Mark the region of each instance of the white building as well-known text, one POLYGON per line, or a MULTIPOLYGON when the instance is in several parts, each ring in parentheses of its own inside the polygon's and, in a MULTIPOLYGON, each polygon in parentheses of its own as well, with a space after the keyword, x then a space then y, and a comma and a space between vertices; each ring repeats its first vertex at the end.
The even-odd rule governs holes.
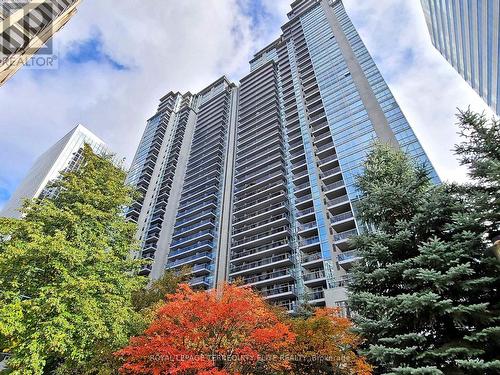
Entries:
POLYGON ((98 153, 104 151, 106 147, 104 142, 82 125, 78 125, 67 134, 48 150, 37 159, 31 169, 12 195, 10 199, 0 213, 1 217, 21 218, 21 210, 24 200, 36 198, 53 194, 50 188, 47 188, 48 183, 59 177, 61 171, 70 170, 76 167, 81 159, 82 155, 83 145, 87 143, 98 153))

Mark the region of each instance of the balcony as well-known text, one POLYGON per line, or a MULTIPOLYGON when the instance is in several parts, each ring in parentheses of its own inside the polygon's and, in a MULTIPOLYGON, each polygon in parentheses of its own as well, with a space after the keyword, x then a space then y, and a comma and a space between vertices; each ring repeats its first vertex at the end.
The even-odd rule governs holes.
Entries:
POLYGON ((202 201, 207 198, 210 197, 216 198, 217 197, 215 193, 209 193, 202 195, 195 198, 194 199, 186 200, 182 203, 179 205, 178 210, 182 211, 187 209, 192 205, 201 201, 202 201))
POLYGON ((280 178, 284 175, 284 171, 283 170, 280 170, 273 172, 254 180, 243 185, 235 188, 235 192, 245 191, 245 190, 256 187, 257 186, 261 183, 275 178, 280 178))
POLYGON ((233 237, 235 238, 244 233, 245 232, 251 231, 253 229, 258 228, 264 225, 272 223, 276 225, 278 223, 282 224, 283 221, 289 222, 289 218, 288 214, 282 213, 283 214, 276 215, 264 220, 260 221, 250 224, 244 226, 236 229, 233 229, 233 237))
POLYGON ((236 248, 240 246, 247 245, 251 243, 265 238, 278 237, 285 234, 289 233, 289 227, 287 226, 283 226, 276 228, 272 228, 271 230, 252 236, 242 238, 241 240, 233 241, 232 248, 236 248))
POLYGON ((187 244, 196 239, 204 237, 209 237, 213 238, 213 230, 209 229, 205 230, 203 230, 192 235, 186 236, 187 237, 182 237, 178 239, 171 242, 171 247, 177 247, 185 243, 187 244))
POLYGON ((286 181, 284 180, 277 180, 279 181, 274 181, 259 188, 255 190, 247 192, 248 193, 238 195, 238 193, 236 193, 235 202, 236 203, 242 202, 261 193, 265 192, 269 192, 269 193, 278 188, 280 189, 284 189, 286 181))
POLYGON ((292 284, 284 284, 286 285, 282 285, 268 289, 263 289, 258 291, 261 296, 267 299, 279 297, 291 296, 295 296, 297 295, 295 286, 292 284))
POLYGON ((336 154, 334 154, 327 157, 319 159, 319 164, 322 165, 326 164, 333 161, 337 161, 338 159, 338 158, 336 154))
POLYGON ((339 174, 341 172, 341 168, 339 167, 335 167, 335 168, 327 170, 321 173, 321 176, 323 179, 329 177, 339 174))
POLYGON ((281 159, 280 161, 266 165, 264 168, 256 170, 255 172, 249 173, 245 175, 238 175, 236 179, 237 180, 236 184, 242 184, 245 182, 263 174, 265 174, 269 175, 272 170, 274 169, 283 167, 283 162, 281 159))
POLYGON ((310 272, 304 272, 303 274, 303 278, 305 283, 311 283, 325 280, 326 275, 325 274, 324 270, 316 270, 318 271, 310 272))
MULTIPOLYGON (((267 284, 279 281, 290 281, 295 280, 290 269, 282 269, 276 271, 265 273, 258 275, 243 278, 243 283, 247 285, 267 284)), ((237 278, 231 278, 234 280, 237 278)))
POLYGON ((248 263, 244 263, 237 265, 231 265, 230 272, 231 275, 240 274, 246 271, 250 270, 253 272, 267 268, 269 268, 265 266, 275 267, 273 266, 282 266, 289 265, 293 264, 292 257, 290 253, 283 253, 278 255, 274 255, 270 257, 248 263))
POLYGON ((334 144, 332 143, 328 143, 328 144, 320 146, 316 146, 317 152, 320 153, 324 151, 329 150, 334 148, 334 144))
POLYGON ((345 274, 345 275, 338 277, 334 280, 334 284, 333 287, 336 288, 343 288, 347 287, 352 280, 352 276, 349 274, 345 274))
POLYGON ((209 210, 205 210, 198 212, 196 216, 191 216, 187 218, 179 220, 176 220, 174 229, 183 226, 184 224, 192 222, 201 218, 207 215, 211 214, 211 216, 215 217, 215 215, 211 209, 207 209, 209 210))
POLYGON ((319 301, 324 299, 325 298, 324 294, 324 290, 318 290, 310 292, 306 295, 309 303, 314 304, 318 303, 319 301))
POLYGON ((302 261, 302 265, 307 264, 316 263, 323 260, 322 253, 320 252, 316 252, 318 253, 309 254, 311 255, 302 256, 301 263, 302 261))
POLYGON ((305 247, 318 244, 318 246, 320 242, 320 238, 317 236, 313 236, 315 237, 308 238, 301 240, 298 243, 300 248, 305 247))
POLYGON ((211 270, 211 268, 210 264, 209 264, 203 263, 205 264, 197 264, 192 267, 189 273, 189 274, 194 275, 205 275, 210 274, 211 270))
POLYGON ((316 221, 311 221, 313 222, 304 223, 306 224, 301 224, 297 225, 297 228, 298 232, 302 232, 317 228, 317 224, 316 221))
POLYGON ((168 262, 166 267, 167 269, 171 269, 180 267, 193 263, 206 263, 211 261, 213 256, 211 252, 201 252, 203 253, 198 253, 191 256, 168 262))
POLYGON ((295 192, 298 192, 305 189, 310 188, 310 182, 308 181, 305 182, 297 185, 295 185, 295 192))
POLYGON ((357 250, 352 250, 341 253, 337 257, 338 262, 345 270, 349 270, 354 262, 360 259, 360 257, 358 254, 357 250))
POLYGON ((328 207, 333 207, 342 204, 349 203, 349 200, 348 195, 344 195, 337 198, 327 200, 327 203, 328 207))
POLYGON ((277 307, 285 309, 287 312, 291 313, 295 311, 296 307, 296 301, 290 300, 286 300, 284 301, 280 301, 272 304, 277 307))
POLYGON ((339 242, 344 241, 350 238, 351 237, 358 235, 358 233, 357 229, 352 229, 340 233, 334 234, 334 238, 335 242, 339 242))
POLYGON ((289 250, 291 246, 289 239, 283 239, 277 241, 256 247, 255 247, 241 251, 231 251, 231 262, 238 261, 248 260, 257 258, 262 256, 268 253, 275 253, 280 250, 282 251, 289 250))
POLYGON ((209 207, 210 206, 212 208, 216 208, 217 201, 215 200, 209 200, 196 205, 192 206, 188 209, 178 211, 177 217, 179 218, 182 217, 196 213, 200 211, 204 211, 204 209, 209 207))
POLYGON ((345 186, 345 184, 343 180, 341 180, 329 184, 325 184, 324 187, 324 191, 328 193, 328 192, 333 191, 337 189, 341 188, 345 186))
POLYGON ((309 208, 297 211, 297 218, 302 218, 315 213, 315 211, 314 207, 309 207, 309 208))
POLYGON ((202 250, 211 250, 213 247, 213 241, 211 240, 206 240, 202 241, 199 241, 189 246, 176 250, 171 250, 168 255, 169 259, 173 259, 180 256, 184 256, 190 253, 194 252, 198 252, 202 250))
POLYGON ((215 224, 215 221, 210 219, 206 219, 208 220, 202 220, 197 222, 193 224, 174 231, 173 238, 179 237, 181 235, 187 232, 189 232, 195 230, 200 230, 204 228, 210 227, 213 228, 215 224))
POLYGON ((308 194, 303 196, 302 196, 298 198, 296 198, 295 203, 298 204, 308 201, 312 199, 312 194, 308 194))
POLYGON ((305 170, 296 174, 294 174, 293 178, 296 180, 300 178, 308 175, 308 170, 305 170))
POLYGON ((249 219, 258 217, 259 216, 264 216, 264 214, 269 214, 273 213, 274 210, 280 210, 286 211, 284 210, 289 210, 289 205, 285 202, 278 202, 280 203, 273 204, 264 208, 239 216, 235 215, 234 221, 234 225, 239 224, 249 219))
POLYGON ((353 215, 352 211, 349 211, 344 213, 336 215, 331 217, 330 220, 333 225, 343 222, 350 219, 354 219, 354 215, 353 215))
POLYGON ((209 279, 205 276, 200 276, 202 277, 197 277, 192 279, 189 281, 189 285, 192 287, 202 286, 206 288, 208 288, 210 285, 209 279))
POLYGON ((286 193, 283 191, 278 191, 259 198, 242 204, 237 204, 234 212, 236 215, 242 211, 246 210, 246 209, 251 207, 255 208, 257 206, 261 203, 266 202, 270 200, 273 200, 273 198, 282 197, 286 197, 286 193))
POLYGON ((239 175, 240 174, 244 173, 249 170, 252 170, 263 164, 267 163, 272 160, 278 159, 283 157, 283 155, 280 151, 279 153, 274 153, 262 159, 260 159, 256 162, 243 164, 245 165, 236 167, 236 171, 239 175))

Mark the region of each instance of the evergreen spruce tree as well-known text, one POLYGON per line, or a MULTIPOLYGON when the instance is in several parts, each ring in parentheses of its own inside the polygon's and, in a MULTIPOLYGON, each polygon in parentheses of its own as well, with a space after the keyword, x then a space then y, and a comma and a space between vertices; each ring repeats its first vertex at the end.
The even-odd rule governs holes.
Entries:
POLYGON ((145 279, 133 275, 138 264, 128 256, 134 247, 135 225, 126 222, 122 214, 123 207, 131 202, 133 191, 124 184, 125 172, 113 164, 110 158, 95 155, 89 146, 85 145, 82 165, 78 170, 66 173, 53 185, 59 192, 58 197, 27 202, 24 211, 25 216, 22 220, 0 219, 0 351, 12 353, 8 364, 14 374, 22 375, 51 373, 64 374, 114 374, 111 364, 102 364, 113 352, 127 343, 130 336, 137 333, 144 323, 132 304, 132 294, 143 286, 145 279))
POLYGON ((376 366, 375 374, 497 374, 500 369, 498 358, 498 335, 496 342, 485 342, 485 338, 494 336, 498 331, 498 313, 491 304, 492 296, 497 295, 499 265, 486 255, 487 244, 484 239, 485 227, 471 212, 470 200, 458 187, 451 185, 432 185, 424 167, 417 165, 402 152, 383 145, 377 145, 368 158, 364 175, 359 178, 358 185, 363 197, 358 206, 359 217, 370 230, 354 239, 353 244, 363 258, 353 269, 353 281, 349 288, 349 302, 356 315, 355 321, 360 334, 366 339, 365 356, 376 366))

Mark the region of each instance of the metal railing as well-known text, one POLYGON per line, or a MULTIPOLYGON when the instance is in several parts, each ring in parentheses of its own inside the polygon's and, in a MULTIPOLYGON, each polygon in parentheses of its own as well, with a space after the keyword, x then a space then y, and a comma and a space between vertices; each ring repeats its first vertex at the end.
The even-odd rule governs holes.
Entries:
POLYGON ((352 229, 347 231, 346 231, 336 234, 334 234, 334 239, 337 243, 337 241, 342 241, 349 238, 350 237, 355 236, 358 234, 357 229, 352 229))
POLYGON ((256 261, 250 263, 246 263, 236 266, 232 265, 230 272, 234 273, 255 268, 266 265, 278 262, 285 260, 292 260, 291 254, 287 253, 276 255, 256 261))
POLYGON ((272 243, 263 245, 242 251, 237 252, 232 250, 231 257, 233 260, 241 258, 250 255, 266 251, 267 250, 286 245, 290 245, 290 241, 287 239, 283 239, 278 241, 273 241, 272 243))
POLYGON ((309 281, 318 279, 325 278, 325 274, 324 270, 317 270, 319 271, 311 272, 307 272, 303 273, 303 277, 305 281, 309 281))

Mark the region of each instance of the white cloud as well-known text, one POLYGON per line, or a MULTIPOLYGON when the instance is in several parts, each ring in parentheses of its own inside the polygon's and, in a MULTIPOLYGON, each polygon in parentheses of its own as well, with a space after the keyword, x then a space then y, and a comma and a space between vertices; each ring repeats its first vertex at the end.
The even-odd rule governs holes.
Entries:
POLYGON ((452 151, 454 145, 460 141, 457 134, 456 119, 457 108, 465 109, 470 105, 473 110, 484 111, 491 116, 492 112, 483 101, 432 45, 421 7, 420 1, 390 0, 371 1, 344 0, 345 6, 359 32, 406 116, 442 179, 450 181, 467 181, 466 168, 460 167, 452 151))
MULTIPOLYGON (((159 97, 172 90, 196 92, 223 74, 237 80, 248 72, 248 61, 254 53, 276 38, 289 10, 289 0, 102 0, 96 1, 84 0, 78 13, 56 37, 62 57, 74 50, 76 45, 98 35, 102 40, 103 52, 114 60, 130 68, 124 71, 114 70, 110 64, 94 62, 68 66, 63 59, 59 70, 42 72, 23 69, 0 89, 0 189, 11 191, 30 167, 33 160, 76 124, 83 123, 109 144, 113 150, 130 161, 143 131, 146 119, 154 113, 159 97), (257 17, 255 13, 256 7, 265 10, 257 17)), ((431 46, 418 1, 396 0, 344 0, 347 9, 407 116, 442 177, 460 180, 466 175, 459 169, 449 150, 456 141, 454 123, 455 107, 471 104, 480 109, 485 107, 477 96, 437 52, 431 46), (414 59, 408 63, 409 50, 414 59)))

